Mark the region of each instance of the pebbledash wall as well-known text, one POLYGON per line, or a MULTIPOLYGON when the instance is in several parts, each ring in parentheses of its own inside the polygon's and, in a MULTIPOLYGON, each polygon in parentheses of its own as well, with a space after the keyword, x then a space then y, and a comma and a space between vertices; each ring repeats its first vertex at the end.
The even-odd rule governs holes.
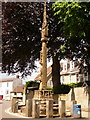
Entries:
POLYGON ((72 101, 74 101, 75 99, 76 103, 77 104, 81 105, 81 113, 82 117, 85 117, 90 118, 90 87, 80 87, 78 88, 72 88, 68 94, 63 95, 59 95, 59 96, 61 100, 65 100, 66 102, 66 109, 71 111, 72 107, 72 101))

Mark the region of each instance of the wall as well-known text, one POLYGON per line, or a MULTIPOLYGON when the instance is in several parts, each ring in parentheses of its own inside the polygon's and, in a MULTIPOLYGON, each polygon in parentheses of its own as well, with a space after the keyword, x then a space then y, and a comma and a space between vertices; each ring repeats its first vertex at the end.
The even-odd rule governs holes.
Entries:
POLYGON ((11 92, 13 88, 12 87, 13 82, 8 82, 2 82, 2 84, 0 88, 0 94, 4 95, 3 96, 3 99, 8 99, 9 101, 10 97, 10 92, 11 92), (7 84, 7 83, 8 83, 8 87, 7 84), (7 92, 8 90, 8 94, 7 92))
POLYGON ((10 100, 10 93, 16 86, 21 85, 22 85, 22 80, 18 79, 16 79, 10 82, 1 82, 0 85, 0 95, 3 95, 3 99, 10 100), (8 90, 8 94, 7 92, 8 90))
POLYGON ((89 104, 90 99, 89 101, 90 93, 88 95, 86 87, 80 87, 78 88, 70 89, 72 90, 68 93, 70 94, 64 95, 62 95, 58 96, 62 99, 60 100, 65 100, 66 102, 66 109, 71 110, 71 101, 73 100, 77 101, 78 102, 76 103, 81 105, 82 113, 82 117, 88 117, 89 112, 88 114, 89 104))
POLYGON ((76 83, 77 82, 77 78, 76 74, 72 74, 71 77, 71 83, 76 83))

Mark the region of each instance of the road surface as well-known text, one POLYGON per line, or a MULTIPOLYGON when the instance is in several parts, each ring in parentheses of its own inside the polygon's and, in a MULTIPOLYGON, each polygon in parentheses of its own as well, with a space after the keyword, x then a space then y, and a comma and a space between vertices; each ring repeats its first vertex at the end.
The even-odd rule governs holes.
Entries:
POLYGON ((11 104, 11 101, 3 101, 1 102, 0 100, 0 119, 5 118, 19 118, 17 116, 11 115, 6 113, 5 111, 9 108, 10 108, 11 104))

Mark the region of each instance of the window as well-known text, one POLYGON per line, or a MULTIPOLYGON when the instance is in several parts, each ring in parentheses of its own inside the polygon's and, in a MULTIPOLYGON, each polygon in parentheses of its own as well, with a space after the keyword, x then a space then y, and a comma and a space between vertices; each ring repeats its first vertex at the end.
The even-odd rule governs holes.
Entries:
POLYGON ((70 69, 71 71, 74 67, 74 62, 72 60, 70 63, 70 69))
POLYGON ((67 64, 64 64, 63 67, 63 71, 67 71, 67 64))
POLYGON ((16 92, 13 94, 16 95, 16 92))
POLYGON ((67 66, 65 64, 64 66, 64 70, 66 71, 67 70, 67 66))
POLYGON ((7 81, 7 87, 9 87, 9 83, 7 81))
POLYGON ((9 94, 9 91, 7 89, 6 94, 9 94))
POLYGON ((78 82, 79 81, 79 77, 77 73, 76 75, 76 81, 78 82))
POLYGON ((88 81, 88 74, 86 73, 84 73, 83 77, 85 81, 88 81))

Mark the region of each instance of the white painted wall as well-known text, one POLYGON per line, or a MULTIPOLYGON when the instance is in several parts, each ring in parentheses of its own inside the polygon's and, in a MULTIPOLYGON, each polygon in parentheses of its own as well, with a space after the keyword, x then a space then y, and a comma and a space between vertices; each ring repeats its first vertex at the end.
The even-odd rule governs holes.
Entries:
POLYGON ((22 80, 20 79, 14 79, 16 80, 6 82, 2 81, 4 82, 0 82, 0 95, 3 95, 3 99, 8 100, 10 100, 10 92, 13 91, 14 88, 20 85, 22 85, 22 80))
POLYGON ((10 99, 10 93, 13 89, 13 81, 11 82, 1 82, 0 84, 2 84, 0 87, 0 95, 3 95, 3 99, 10 99))

